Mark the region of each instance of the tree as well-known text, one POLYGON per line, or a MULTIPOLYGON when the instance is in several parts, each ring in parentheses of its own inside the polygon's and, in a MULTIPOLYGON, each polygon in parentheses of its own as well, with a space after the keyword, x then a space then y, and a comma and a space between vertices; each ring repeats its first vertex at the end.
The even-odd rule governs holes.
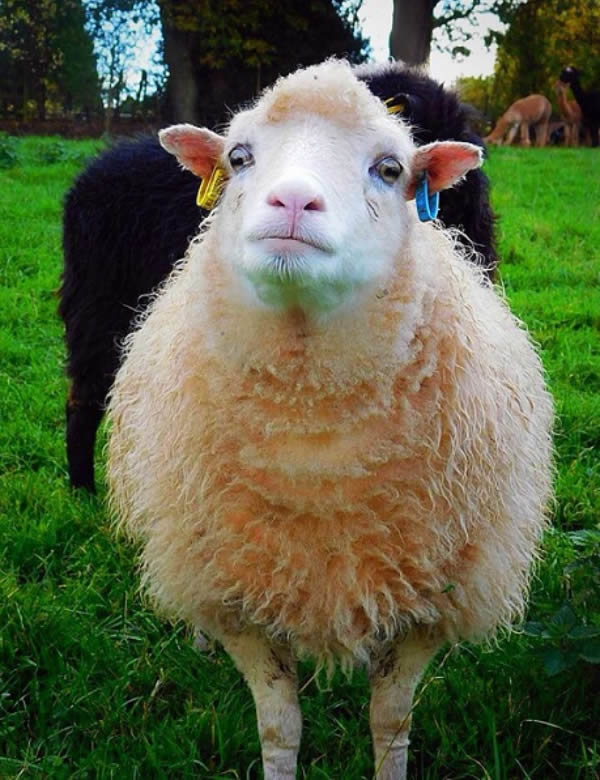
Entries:
POLYGON ((498 36, 498 50, 494 74, 485 78, 465 77, 459 80, 457 88, 461 98, 474 106, 488 119, 495 120, 517 99, 533 93, 540 93, 552 100, 558 109, 553 87, 562 69, 569 64, 575 65, 584 72, 584 84, 594 87, 600 84, 600 4, 586 0, 529 0, 517 9, 512 22, 504 33, 498 36))
POLYGON ((390 51, 392 56, 409 64, 421 64, 427 62, 429 57, 433 32, 437 29, 443 29, 446 34, 448 42, 447 48, 456 54, 469 54, 468 43, 473 34, 458 22, 472 23, 475 13, 492 12, 503 22, 509 22, 515 10, 523 0, 394 0, 394 7, 392 29, 390 37, 390 51))
POLYGON ((426 62, 429 57, 432 35, 434 26, 433 12, 438 0, 394 0, 392 28, 390 36, 390 54, 395 59, 399 59, 409 64, 420 64, 426 62))
POLYGON ((164 57, 169 70, 168 91, 172 119, 179 121, 206 121, 221 117, 224 105, 233 106, 252 97, 262 87, 299 66, 313 64, 330 55, 343 55, 356 62, 363 61, 368 53, 368 43, 359 32, 358 16, 361 0, 277 0, 199 0, 193 4, 183 0, 158 0, 164 38, 164 57))
POLYGON ((540 15, 540 7, 548 0, 529 0, 519 8, 512 23, 500 40, 495 67, 494 88, 505 108, 517 98, 544 91, 542 87, 544 64, 544 39, 547 32, 546 20, 540 15))
POLYGON ((56 36, 56 45, 62 53, 61 63, 56 74, 56 84, 65 112, 82 112, 88 117, 101 106, 99 81, 92 37, 86 29, 86 15, 81 0, 58 3, 58 28, 56 36))
POLYGON ((456 83, 455 88, 461 100, 475 108, 482 115, 477 130, 485 134, 489 118, 498 116, 498 102, 493 87, 493 76, 487 76, 485 77, 461 77, 456 83))
POLYGON ((583 72, 583 82, 597 89, 600 87, 600 3, 596 0, 551 0, 540 8, 540 13, 549 20, 546 26, 547 35, 543 42, 545 67, 548 78, 554 80, 566 65, 574 65, 583 72))
POLYGON ((76 99, 84 103, 92 101, 97 93, 97 84, 95 80, 95 63, 90 39, 84 28, 85 17, 80 0, 0 0, 0 52, 6 68, 15 82, 11 94, 11 104, 17 113, 24 117, 27 113, 29 104, 34 103, 38 119, 45 119, 49 97, 53 98, 63 105, 73 105, 76 99))
POLYGON ((8 53, 20 78, 22 90, 21 102, 24 111, 28 100, 32 99, 36 103, 38 119, 45 119, 48 84, 55 78, 61 59, 61 53, 55 45, 56 37, 56 20, 57 10, 55 0, 3 0, 0 10, 0 47, 8 53))
POLYGON ((503 110, 516 99, 532 93, 541 93, 551 99, 555 98, 553 86, 563 68, 569 64, 575 65, 584 72, 584 82, 591 86, 600 85, 600 3, 582 0, 529 0, 517 9, 512 22, 505 33, 499 37, 498 50, 493 80, 493 92, 500 102, 499 111, 503 110))
MULTIPOLYGON (((330 55, 346 56, 353 62, 364 61, 370 46, 360 33, 358 13, 362 0, 202 0, 99 0, 85 0, 88 14, 88 26, 94 36, 108 124, 113 110, 117 112, 122 95, 133 96, 131 83, 127 76, 135 46, 135 31, 161 27, 163 35, 161 54, 167 69, 167 117, 173 121, 207 122, 223 118, 224 109, 249 100, 265 85, 299 66, 317 62, 330 55)), ((147 79, 151 83, 157 75, 151 73, 147 79)))
MULTIPOLYGON (((134 88, 128 77, 135 68, 135 59, 138 46, 146 41, 153 27, 159 24, 159 10, 156 3, 143 0, 86 0, 86 7, 88 18, 88 27, 93 35, 98 63, 98 70, 104 107, 105 131, 110 132, 113 116, 118 117, 122 101, 128 95, 132 99, 134 88)), ((138 94, 147 89, 148 72, 139 67, 140 80, 138 87, 138 94)))

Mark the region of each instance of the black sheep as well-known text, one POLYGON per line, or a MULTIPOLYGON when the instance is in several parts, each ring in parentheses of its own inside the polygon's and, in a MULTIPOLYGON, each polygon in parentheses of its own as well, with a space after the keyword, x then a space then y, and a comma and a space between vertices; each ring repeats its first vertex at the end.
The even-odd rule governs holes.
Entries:
POLYGON ((563 69, 559 77, 560 81, 570 85, 574 96, 581 109, 583 125, 588 128, 591 136, 591 145, 596 148, 599 144, 600 116, 600 91, 586 91, 581 87, 580 80, 580 71, 574 67, 570 66, 563 69))
MULTIPOLYGON (((484 146, 482 138, 470 130, 469 123, 470 107, 460 103, 455 94, 419 71, 406 68, 399 63, 382 64, 356 67, 356 73, 367 85, 374 94, 384 100, 395 99, 406 106, 400 115, 411 124, 415 142, 420 145, 440 140, 459 140, 484 146)), ((444 225, 460 227, 468 237, 479 254, 476 259, 486 270, 488 276, 492 281, 498 260, 495 249, 494 228, 494 217, 489 201, 489 181, 481 168, 468 173, 462 183, 454 188, 441 192, 439 218, 444 225)))
POLYGON ((120 143, 99 156, 77 179, 65 199, 63 223, 64 270, 60 292, 59 314, 64 321, 67 352, 67 372, 72 382, 66 407, 66 435, 69 476, 72 485, 94 491, 94 446, 97 430, 104 412, 104 404, 118 365, 120 340, 130 331, 133 316, 144 306, 143 296, 150 292, 167 276, 176 260, 183 256, 204 214, 195 204, 199 181, 193 174, 180 168, 174 157, 163 150, 155 137, 120 143))
MULTIPOLYGON (((130 329, 133 317, 145 307, 145 297, 167 276, 175 261, 182 257, 206 214, 195 205, 198 181, 191 173, 180 168, 173 156, 165 152, 154 137, 120 143, 97 157, 77 179, 65 199, 63 227, 64 264, 59 311, 65 324, 68 374, 72 382, 66 409, 66 434, 69 475, 72 486, 94 491, 94 444, 109 389, 119 363, 119 344, 130 329)), ((374 94, 387 101, 392 110, 411 121, 417 143, 451 139, 482 144, 481 139, 468 130, 467 112, 454 95, 431 79, 396 65, 360 68, 358 73, 374 94)), ((441 193, 439 217, 445 225, 461 227, 480 253, 477 259, 492 280, 497 260, 494 245, 494 220, 489 202, 487 177, 479 170, 470 172, 458 188, 441 193)))

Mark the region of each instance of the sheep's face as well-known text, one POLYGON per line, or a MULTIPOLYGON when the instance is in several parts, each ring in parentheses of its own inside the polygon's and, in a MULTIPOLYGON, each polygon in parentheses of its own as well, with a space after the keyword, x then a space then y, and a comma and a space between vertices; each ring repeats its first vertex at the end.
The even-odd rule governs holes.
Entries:
POLYGON ((224 256, 231 257, 247 283, 249 291, 260 303, 277 307, 295 306, 322 311, 334 309, 388 276, 407 232, 408 215, 404 194, 410 175, 411 146, 407 132, 384 121, 381 127, 369 129, 361 127, 351 132, 328 118, 313 115, 247 129, 242 121, 235 122, 227 139, 223 154, 229 177, 219 222, 229 228, 220 232, 224 256))
POLYGON ((162 144, 177 155, 181 163, 204 178, 216 163, 223 168, 228 182, 214 223, 221 256, 232 264, 251 300, 259 305, 280 308, 296 307, 320 313, 335 310, 389 278, 416 219, 406 200, 413 198, 417 180, 426 170, 432 191, 443 188, 480 163, 480 150, 467 144, 434 144, 416 149, 404 124, 388 116, 382 104, 340 63, 328 63, 284 79, 251 110, 236 115, 225 138, 188 126, 175 126, 161 133, 162 144), (342 77, 345 102, 335 96, 341 84, 314 83, 332 68, 342 77))

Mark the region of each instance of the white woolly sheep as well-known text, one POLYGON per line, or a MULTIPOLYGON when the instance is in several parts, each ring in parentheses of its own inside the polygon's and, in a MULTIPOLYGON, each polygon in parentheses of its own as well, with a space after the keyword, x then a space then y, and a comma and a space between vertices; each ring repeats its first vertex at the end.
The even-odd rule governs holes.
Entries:
POLYGON ((437 226, 419 223, 412 199, 424 176, 433 192, 450 186, 481 161, 478 147, 445 141, 416 148, 405 125, 394 120, 343 62, 328 62, 282 79, 250 109, 235 116, 225 137, 184 124, 168 128, 159 137, 185 167, 206 179, 217 165, 226 179, 220 204, 152 304, 139 329, 130 336, 110 401, 109 478, 114 506, 128 532, 141 541, 145 586, 162 612, 184 619, 221 642, 249 683, 256 705, 265 779, 294 778, 301 728, 294 658, 307 653, 323 665, 367 663, 372 685, 370 716, 378 778, 405 778, 410 711, 415 687, 428 661, 447 639, 485 637, 522 614, 529 571, 544 524, 551 479, 551 405, 540 362, 523 329, 494 290, 481 283, 480 271, 458 254, 451 236, 437 226))
MULTIPOLYGON (((104 151, 79 175, 65 198, 63 218, 64 263, 61 282, 59 313, 65 324, 66 370, 71 381, 66 406, 66 442, 70 485, 94 491, 94 444, 105 407, 106 398, 119 365, 119 344, 131 329, 136 313, 145 309, 151 294, 172 270, 173 264, 185 254, 191 239, 199 230, 200 213, 196 201, 198 178, 179 166, 175 158, 164 150, 155 136, 121 142, 104 151)), ((468 111, 453 92, 421 73, 397 62, 365 65, 353 71, 398 119, 408 118, 416 145, 442 140, 459 140, 482 146, 482 140, 470 130, 468 111)), ((494 219, 489 200, 487 177, 481 169, 470 170, 458 187, 440 193, 439 218, 444 226, 460 228, 458 239, 478 250, 469 257, 483 268, 488 279, 493 281, 497 264, 494 219)))

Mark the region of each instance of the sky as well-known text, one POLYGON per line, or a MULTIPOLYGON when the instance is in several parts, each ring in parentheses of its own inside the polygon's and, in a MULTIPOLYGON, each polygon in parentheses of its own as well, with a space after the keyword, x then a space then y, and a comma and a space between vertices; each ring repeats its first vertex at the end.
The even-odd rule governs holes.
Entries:
MULTIPOLYGON (((499 30, 501 26, 495 16, 489 14, 480 14, 475 17, 477 23, 472 40, 468 45, 471 49, 471 54, 468 58, 456 59, 449 54, 438 51, 434 45, 432 46, 429 71, 431 76, 449 86, 460 76, 484 76, 492 73, 495 59, 495 46, 488 50, 483 43, 483 38, 490 27, 499 30)), ((363 34, 370 38, 373 51, 373 60, 386 61, 390 52, 388 41, 392 23, 393 0, 364 0, 359 14, 362 24, 363 34)))

